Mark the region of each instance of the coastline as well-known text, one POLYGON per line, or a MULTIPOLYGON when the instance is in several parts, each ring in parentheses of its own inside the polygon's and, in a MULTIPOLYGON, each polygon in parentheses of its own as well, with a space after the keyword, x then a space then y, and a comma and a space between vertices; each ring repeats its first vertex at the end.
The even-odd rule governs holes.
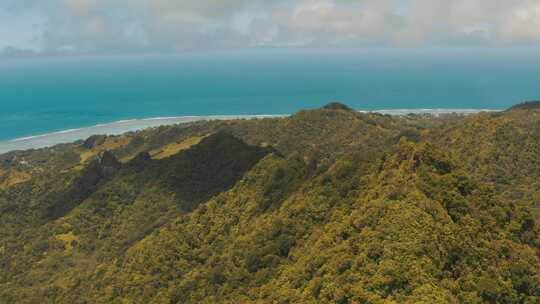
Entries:
MULTIPOLYGON (((124 133, 136 131, 148 128, 201 121, 240 119, 252 119, 273 118, 288 117, 288 114, 264 114, 260 115, 217 115, 185 116, 160 117, 137 119, 122 120, 109 123, 104 123, 98 124, 88 127, 77 128, 64 130, 43 134, 17 138, 4 141, 0 141, 0 154, 8 153, 12 151, 44 148, 60 144, 68 143, 83 140, 93 135, 99 134, 112 135, 119 135, 124 133)), ((386 110, 380 110, 358 111, 364 113, 376 113, 390 115, 397 115, 420 114, 438 116, 444 114, 452 114, 469 115, 484 112, 495 112, 500 110, 480 109, 390 109, 386 110)))
POLYGON ((38 135, 22 137, 4 141, 0 141, 0 154, 8 153, 12 151, 44 148, 85 139, 93 135, 99 134, 110 135, 119 135, 124 133, 136 131, 148 128, 201 121, 240 119, 255 119, 284 117, 288 115, 207 115, 203 116, 189 116, 167 117, 160 117, 139 119, 123 120, 107 123, 98 124, 88 127, 77 128, 64 130, 38 135))

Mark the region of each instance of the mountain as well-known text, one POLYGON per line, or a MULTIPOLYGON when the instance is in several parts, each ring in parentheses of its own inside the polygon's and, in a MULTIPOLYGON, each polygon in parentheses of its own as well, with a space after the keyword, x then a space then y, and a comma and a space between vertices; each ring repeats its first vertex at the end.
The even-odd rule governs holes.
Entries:
POLYGON ((529 101, 511 107, 509 110, 521 110, 536 109, 540 108, 540 101, 529 101))
POLYGON ((0 303, 405 303, 535 303, 540 301, 540 109, 530 109, 468 115, 417 115, 395 116, 356 112, 337 102, 320 109, 303 111, 286 118, 200 122, 155 128, 116 136, 94 136, 85 141, 36 150, 11 152, 0 156, 0 285, 0 303))

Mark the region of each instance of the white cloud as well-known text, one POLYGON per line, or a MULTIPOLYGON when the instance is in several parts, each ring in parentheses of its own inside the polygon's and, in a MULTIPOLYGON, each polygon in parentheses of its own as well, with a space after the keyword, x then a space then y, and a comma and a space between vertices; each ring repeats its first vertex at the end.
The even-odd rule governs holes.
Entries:
MULTIPOLYGON (((414 46, 458 46, 481 45, 495 46, 540 45, 540 2, 535 0, 289 0, 49 0, 3 0, 0 4, 0 9, 9 10, 13 17, 31 14, 46 20, 41 27, 33 29, 41 50, 51 52, 68 49, 77 52, 171 52, 194 49, 207 49, 302 46, 309 47, 414 46)), ((18 47, 16 40, 12 45, 18 47)))
POLYGON ((503 43, 509 44, 514 43, 537 44, 540 40, 540 2, 536 1, 522 1, 523 3, 512 8, 508 13, 509 16, 503 22, 498 32, 499 38, 503 43))

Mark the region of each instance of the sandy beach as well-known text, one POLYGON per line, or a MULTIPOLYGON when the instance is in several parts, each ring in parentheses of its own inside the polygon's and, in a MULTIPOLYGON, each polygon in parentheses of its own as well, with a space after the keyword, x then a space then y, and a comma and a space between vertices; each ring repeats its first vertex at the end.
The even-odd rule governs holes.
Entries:
POLYGON ((20 150, 35 149, 53 146, 53 145, 72 142, 84 139, 97 134, 112 135, 116 135, 148 128, 161 126, 200 121, 220 120, 241 119, 255 119, 277 117, 282 117, 285 115, 211 115, 207 116, 190 116, 168 117, 163 117, 140 119, 124 120, 87 127, 66 130, 40 135, 24 137, 6 141, 0 142, 0 154, 16 150, 20 150))
MULTIPOLYGON (((0 154, 16 150, 38 149, 52 146, 58 144, 67 143, 85 139, 95 134, 114 135, 160 126, 194 122, 199 121, 221 120, 238 119, 249 119, 272 118, 285 117, 289 115, 210 115, 206 116, 195 116, 161 117, 141 119, 124 120, 80 128, 64 130, 40 135, 24 137, 0 142, 0 154)), ((364 113, 373 112, 388 115, 424 114, 438 116, 444 114, 449 114, 453 113, 463 115, 469 115, 481 112, 491 112, 494 110, 478 109, 393 109, 389 110, 359 111, 364 113)))

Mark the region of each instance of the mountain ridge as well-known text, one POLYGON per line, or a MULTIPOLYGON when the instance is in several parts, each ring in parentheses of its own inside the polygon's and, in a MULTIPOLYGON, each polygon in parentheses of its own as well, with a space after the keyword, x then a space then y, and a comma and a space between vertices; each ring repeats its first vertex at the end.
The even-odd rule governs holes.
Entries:
POLYGON ((212 121, 185 125, 167 126, 116 136, 98 136, 81 142, 44 149, 0 155, 0 266, 0 303, 107 303, 121 301, 135 303, 534 303, 540 299, 540 216, 538 203, 540 178, 540 110, 435 117, 411 115, 401 117, 324 108, 299 112, 290 117, 253 120, 212 121))

